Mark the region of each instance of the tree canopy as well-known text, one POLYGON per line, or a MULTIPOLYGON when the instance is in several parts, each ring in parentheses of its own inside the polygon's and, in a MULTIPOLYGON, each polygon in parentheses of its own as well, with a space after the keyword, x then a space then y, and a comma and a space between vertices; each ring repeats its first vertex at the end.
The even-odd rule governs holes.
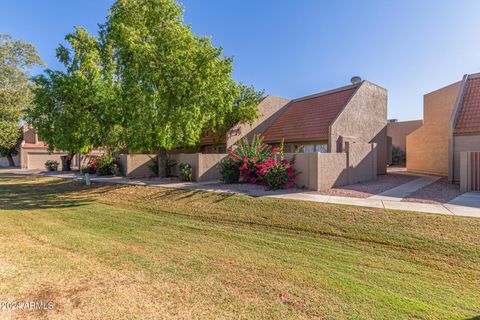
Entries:
POLYGON ((88 34, 84 28, 76 28, 75 32, 66 36, 68 48, 62 45, 57 50, 57 58, 65 65, 65 71, 46 70, 45 74, 35 77, 34 102, 28 110, 26 120, 36 128, 40 137, 47 143, 51 151, 56 149, 70 152, 71 155, 78 153, 87 153, 91 148, 106 145, 101 136, 104 131, 102 121, 105 116, 104 107, 108 99, 109 87, 103 79, 103 70, 101 62, 101 50, 97 38, 88 34))
POLYGON ((22 41, 13 40, 11 36, 0 34, 0 155, 8 157, 12 166, 12 156, 18 152, 17 146, 21 135, 19 125, 24 111, 30 103, 31 99, 31 84, 29 80, 30 75, 28 71, 35 66, 43 64, 33 45, 22 41))
POLYGON ((40 135, 52 148, 83 153, 93 146, 105 146, 115 150, 127 149, 131 152, 149 152, 157 150, 169 150, 179 147, 196 147, 207 130, 214 131, 225 131, 237 123, 252 122, 257 116, 257 106, 264 94, 232 79, 233 58, 223 56, 222 48, 214 47, 210 38, 195 35, 183 19, 184 8, 174 0, 117 0, 113 5, 105 23, 100 26, 99 37, 90 36, 85 29, 79 28, 67 37, 68 47, 60 46, 56 55, 65 65, 66 71, 47 71, 45 75, 36 78, 35 104, 29 111, 28 120, 37 128, 40 135))

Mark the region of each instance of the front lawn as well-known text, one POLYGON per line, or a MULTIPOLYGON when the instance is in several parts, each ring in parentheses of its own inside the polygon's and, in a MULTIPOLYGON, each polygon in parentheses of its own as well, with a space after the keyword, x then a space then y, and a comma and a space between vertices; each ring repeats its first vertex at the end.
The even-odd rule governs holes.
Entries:
POLYGON ((33 316, 68 319, 156 319, 160 318, 203 319, 239 318, 248 319, 315 319, 472 319, 480 315, 480 219, 423 214, 223 194, 144 187, 96 184, 88 188, 78 182, 44 177, 0 175, 0 301, 54 301, 54 309, 44 311, 0 311, 0 318, 33 316))

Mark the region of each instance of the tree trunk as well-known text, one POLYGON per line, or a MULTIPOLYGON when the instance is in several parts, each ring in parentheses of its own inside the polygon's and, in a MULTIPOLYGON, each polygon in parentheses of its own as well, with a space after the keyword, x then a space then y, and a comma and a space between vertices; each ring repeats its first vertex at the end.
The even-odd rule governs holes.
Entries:
POLYGON ((12 155, 8 155, 6 156, 10 167, 14 167, 15 165, 14 159, 13 159, 12 155))
POLYGON ((75 155, 75 153, 73 152, 69 152, 67 156, 68 157, 67 159, 71 162, 73 159, 75 155))
POLYGON ((72 161, 75 155, 75 153, 74 152, 70 152, 66 155, 68 156, 62 156, 62 171, 71 171, 71 167, 72 161))
POLYGON ((165 148, 160 148, 158 152, 158 161, 159 169, 158 171, 159 177, 163 178, 167 176, 168 172, 167 167, 168 158, 167 151, 165 148))

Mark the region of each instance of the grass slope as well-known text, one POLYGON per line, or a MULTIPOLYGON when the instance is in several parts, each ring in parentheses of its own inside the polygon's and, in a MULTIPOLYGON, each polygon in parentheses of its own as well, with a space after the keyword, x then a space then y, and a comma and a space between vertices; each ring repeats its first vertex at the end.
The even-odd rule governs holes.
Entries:
POLYGON ((70 319, 74 318, 95 319, 230 318, 261 319, 474 319, 480 315, 480 219, 433 215, 262 198, 148 187, 97 185, 87 188, 77 182, 43 177, 0 175, 0 301, 53 301, 56 307, 49 311, 0 311, 0 317, 70 319))

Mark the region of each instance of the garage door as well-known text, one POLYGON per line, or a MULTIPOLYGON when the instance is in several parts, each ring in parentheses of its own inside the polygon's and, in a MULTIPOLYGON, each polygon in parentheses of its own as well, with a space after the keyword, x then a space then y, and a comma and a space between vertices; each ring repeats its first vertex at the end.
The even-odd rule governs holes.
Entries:
POLYGON ((38 153, 29 153, 27 157, 28 161, 27 164, 27 168, 30 169, 36 169, 45 170, 45 162, 49 160, 54 160, 61 164, 61 160, 60 157, 65 154, 58 154, 38 153))

